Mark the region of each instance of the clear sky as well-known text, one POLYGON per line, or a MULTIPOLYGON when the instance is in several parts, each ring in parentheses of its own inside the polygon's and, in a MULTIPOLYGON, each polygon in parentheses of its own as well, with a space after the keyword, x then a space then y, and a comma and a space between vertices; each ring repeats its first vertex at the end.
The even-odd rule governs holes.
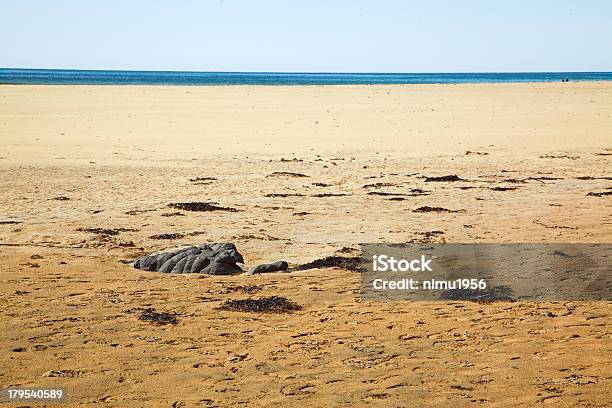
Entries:
POLYGON ((608 0, 464 0, 399 1, 385 0, 292 0, 72 0, 0 0, 0 67, 163 70, 220 71, 379 72, 588 71, 612 71, 612 1, 608 0))

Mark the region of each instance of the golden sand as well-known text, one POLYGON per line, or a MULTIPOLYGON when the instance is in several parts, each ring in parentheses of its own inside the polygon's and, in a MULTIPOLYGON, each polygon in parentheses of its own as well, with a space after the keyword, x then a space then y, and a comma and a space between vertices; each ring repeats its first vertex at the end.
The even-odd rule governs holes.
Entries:
POLYGON ((313 405, 446 406, 452 398, 453 405, 526 406, 549 402, 559 406, 605 406, 611 399, 610 302, 509 303, 361 302, 358 273, 334 269, 254 276, 211 277, 173 276, 137 271, 118 261, 186 243, 235 242, 248 265, 282 259, 298 265, 365 242, 610 242, 612 234, 611 196, 589 196, 612 188, 612 83, 587 83, 290 87, 0 86, 0 300, 4 315, 0 322, 0 384, 15 386, 66 386, 70 405, 182 407, 241 404, 278 406, 313 405), (288 315, 263 315, 215 310, 226 299, 280 295, 302 304, 302 310, 288 315), (178 326, 154 326, 136 319, 139 309, 149 307, 178 314, 178 326), (167 207, 170 202, 211 201, 240 212, 186 212, 167 207), (431 183, 423 177, 456 174, 467 181, 431 183), (412 212, 421 205, 463 211, 439 214, 412 212), (87 228, 121 229, 116 235, 87 232, 87 228), (180 238, 159 240, 151 236, 177 233, 180 238), (300 173, 301 177, 273 173, 300 173))

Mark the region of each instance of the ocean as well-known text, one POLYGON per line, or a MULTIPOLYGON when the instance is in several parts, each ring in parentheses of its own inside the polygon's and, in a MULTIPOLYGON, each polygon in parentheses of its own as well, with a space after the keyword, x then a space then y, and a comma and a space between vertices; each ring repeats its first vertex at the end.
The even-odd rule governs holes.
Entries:
POLYGON ((0 68, 0 84, 31 84, 104 85, 274 85, 345 85, 368 84, 442 84, 487 83, 542 82, 557 82, 566 79, 573 81, 612 81, 612 72, 548 72, 526 73, 284 73, 262 72, 205 72, 86 70, 28 69, 0 68))

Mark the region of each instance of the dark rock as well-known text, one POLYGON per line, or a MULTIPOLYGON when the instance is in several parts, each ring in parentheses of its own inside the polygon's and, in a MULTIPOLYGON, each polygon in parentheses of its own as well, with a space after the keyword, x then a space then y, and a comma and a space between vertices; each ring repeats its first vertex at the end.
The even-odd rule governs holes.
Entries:
POLYGON ((288 268, 288 263, 285 261, 277 261, 277 262, 266 264, 261 264, 248 270, 247 275, 251 275, 256 274, 273 272, 282 271, 286 271, 288 268))
POLYGON ((193 246, 186 247, 175 251, 158 253, 138 258, 133 264, 135 268, 147 271, 156 271, 164 273, 182 274, 183 273, 199 273, 215 275, 225 275, 237 273, 243 270, 235 264, 240 263, 244 263, 243 257, 237 250, 234 244, 230 243, 216 243, 214 244, 204 244, 197 247, 193 246))

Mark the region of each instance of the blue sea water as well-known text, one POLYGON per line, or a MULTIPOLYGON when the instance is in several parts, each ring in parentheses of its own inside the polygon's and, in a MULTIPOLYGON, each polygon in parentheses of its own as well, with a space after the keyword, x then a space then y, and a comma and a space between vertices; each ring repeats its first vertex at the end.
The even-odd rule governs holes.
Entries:
POLYGON ((343 85, 366 84, 441 84, 486 83, 541 82, 554 82, 566 79, 573 81, 612 81, 612 72, 575 72, 501 73, 289 73, 255 72, 192 72, 170 71, 136 71, 88 70, 26 69, 0 68, 0 84, 47 84, 126 85, 343 85))

